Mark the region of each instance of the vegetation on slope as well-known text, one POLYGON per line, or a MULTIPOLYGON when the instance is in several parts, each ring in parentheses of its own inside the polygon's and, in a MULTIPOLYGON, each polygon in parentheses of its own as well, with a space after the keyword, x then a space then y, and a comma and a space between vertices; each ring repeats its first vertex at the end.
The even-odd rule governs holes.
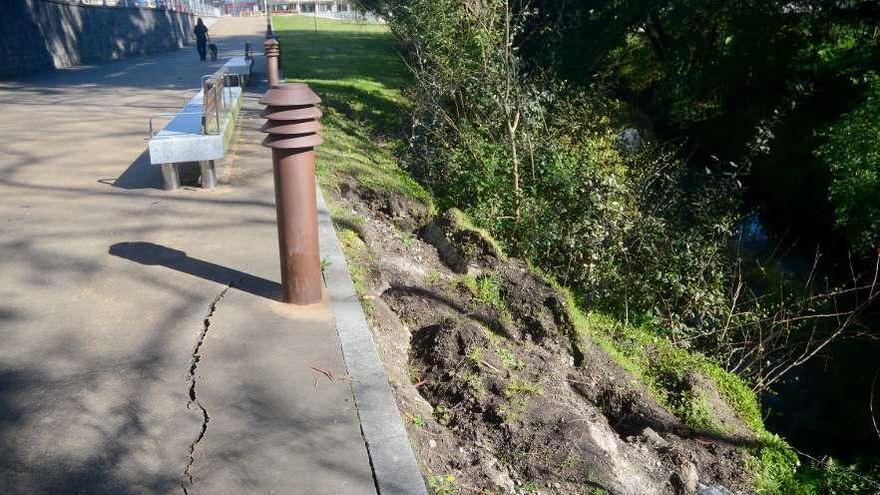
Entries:
MULTIPOLYGON (((737 193, 736 178, 724 164, 694 173, 677 154, 677 148, 649 146, 629 153, 619 147, 618 130, 632 114, 603 91, 594 96, 549 79, 523 83, 521 73, 509 70, 518 63, 499 31, 505 13, 496 10, 491 29, 464 34, 449 23, 468 16, 457 2, 407 2, 392 27, 408 51, 416 74, 415 91, 384 27, 319 20, 316 33, 312 18, 276 17, 276 27, 283 40, 286 74, 311 84, 324 99, 326 144, 319 149, 320 177, 324 187, 336 187, 342 175, 377 193, 392 191, 422 201, 430 211, 460 206, 514 255, 525 258, 573 289, 579 302, 593 311, 574 317, 580 329, 650 388, 658 399, 687 423, 704 428, 722 428, 698 396, 681 393, 680 381, 687 372, 697 372, 710 379, 764 443, 753 466, 758 490, 763 493, 826 493, 834 476, 852 484, 859 480, 831 463, 821 476, 812 472, 796 475, 797 458, 784 442, 763 431, 757 401, 751 389, 715 361, 689 349, 693 332, 730 324, 728 255, 725 244, 732 232, 737 193), (706 184, 705 175, 721 179, 706 184), (411 126, 404 117, 415 115, 411 126)), ((358 241, 353 233, 345 247, 357 266, 358 241)), ((493 294, 467 279, 478 293, 493 294)), ((756 316, 736 314, 745 321, 756 316)))

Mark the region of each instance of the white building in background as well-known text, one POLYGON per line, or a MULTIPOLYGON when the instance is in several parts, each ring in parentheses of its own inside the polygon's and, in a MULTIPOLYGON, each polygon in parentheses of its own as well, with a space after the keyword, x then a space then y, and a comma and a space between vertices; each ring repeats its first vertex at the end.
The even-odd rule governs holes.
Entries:
POLYGON ((384 22, 383 20, 358 8, 358 0, 224 0, 225 13, 232 15, 263 15, 266 9, 275 14, 313 14, 319 17, 326 17, 363 22, 384 22))
POLYGON ((352 11, 352 7, 350 2, 346 0, 269 0, 269 7, 270 11, 278 13, 316 13, 332 14, 337 13, 347 13, 352 11))
POLYGON ((346 0, 225 0, 225 12, 234 15, 245 15, 264 12, 267 7, 270 12, 279 13, 322 13, 347 13, 353 10, 350 1, 346 0))

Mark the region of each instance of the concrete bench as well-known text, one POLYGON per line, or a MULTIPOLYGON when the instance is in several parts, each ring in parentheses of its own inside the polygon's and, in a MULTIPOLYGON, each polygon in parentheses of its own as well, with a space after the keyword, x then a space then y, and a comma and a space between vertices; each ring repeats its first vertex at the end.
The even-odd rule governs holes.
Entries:
POLYGON ((252 73, 253 62, 253 58, 246 56, 237 56, 232 58, 224 64, 224 66, 230 74, 237 78, 238 82, 238 86, 243 87, 247 85, 252 73))
POLYGON ((172 190, 180 187, 178 164, 195 162, 199 163, 201 174, 200 184, 204 188, 212 188, 216 186, 215 161, 224 157, 231 138, 237 116, 240 109, 242 88, 228 85, 230 74, 223 68, 215 74, 203 77, 202 90, 175 114, 171 114, 172 118, 159 132, 154 134, 151 119, 150 124, 151 137, 148 145, 151 164, 161 166, 165 189, 172 190))

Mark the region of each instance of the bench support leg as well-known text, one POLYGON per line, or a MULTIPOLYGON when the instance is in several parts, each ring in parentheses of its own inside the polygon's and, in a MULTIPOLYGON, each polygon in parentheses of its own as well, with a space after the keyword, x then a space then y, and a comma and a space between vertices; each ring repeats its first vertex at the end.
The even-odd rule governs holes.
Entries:
POLYGON ((207 161, 200 161, 199 163, 201 171, 201 184, 202 188, 207 188, 212 189, 216 187, 217 181, 214 160, 209 160, 207 161))
POLYGON ((174 190, 180 187, 179 175, 175 164, 171 163, 161 163, 161 169, 164 182, 164 186, 165 190, 174 190))

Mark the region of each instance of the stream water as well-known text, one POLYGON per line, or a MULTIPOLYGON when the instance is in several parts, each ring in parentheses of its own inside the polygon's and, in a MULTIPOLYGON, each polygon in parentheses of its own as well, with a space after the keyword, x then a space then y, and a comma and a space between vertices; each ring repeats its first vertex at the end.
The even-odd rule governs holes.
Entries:
MULTIPOLYGON (((843 340, 831 345, 820 355, 793 371, 762 398, 766 426, 772 431, 787 439, 797 450, 817 458, 828 456, 849 463, 859 460, 880 460, 880 369, 880 342, 860 340, 843 340)), ((740 227, 742 234, 742 251, 753 260, 762 259, 764 263, 772 263, 775 269, 792 276, 806 279, 812 266, 819 239, 797 242, 777 232, 790 233, 790 226, 776 222, 757 212, 744 220, 740 227)), ((840 255, 829 251, 829 256, 840 255)))

